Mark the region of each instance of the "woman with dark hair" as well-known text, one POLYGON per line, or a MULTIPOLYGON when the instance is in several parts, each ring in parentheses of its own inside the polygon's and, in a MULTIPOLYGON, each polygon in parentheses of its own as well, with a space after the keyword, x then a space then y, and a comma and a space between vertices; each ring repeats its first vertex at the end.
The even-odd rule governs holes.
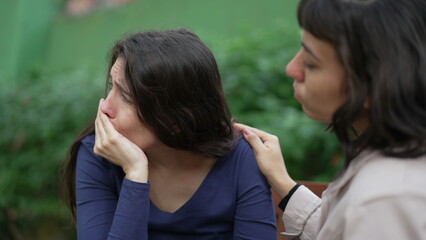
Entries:
POLYGON ((251 127, 235 124, 253 147, 259 166, 271 185, 283 199, 279 206, 284 210, 283 220, 286 230, 286 239, 426 239, 426 24, 426 0, 397 1, 399 0, 301 0, 298 9, 298 19, 302 30, 302 47, 286 68, 287 74, 294 78, 294 94, 308 117, 320 121, 330 123, 329 127, 337 136, 342 145, 345 156, 344 168, 319 199, 305 187, 297 184, 287 173, 277 137, 251 127))
POLYGON ((258 169, 253 152, 248 143, 236 133, 232 125, 230 112, 223 93, 219 72, 213 55, 197 36, 185 29, 178 30, 156 31, 133 34, 117 42, 111 52, 107 97, 101 100, 96 118, 71 146, 69 158, 65 165, 64 182, 65 197, 77 224, 77 230, 79 239, 175 239, 276 239, 275 214, 270 190, 266 180, 258 169))

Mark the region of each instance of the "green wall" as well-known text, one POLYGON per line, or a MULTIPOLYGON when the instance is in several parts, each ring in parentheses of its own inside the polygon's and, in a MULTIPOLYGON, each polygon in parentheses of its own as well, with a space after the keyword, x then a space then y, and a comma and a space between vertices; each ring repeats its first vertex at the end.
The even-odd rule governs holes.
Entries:
POLYGON ((246 30, 262 29, 285 19, 292 19, 286 24, 297 27, 295 13, 298 0, 271 0, 265 1, 231 0, 137 0, 119 7, 100 9, 84 16, 74 17, 64 14, 63 7, 65 0, 0 0, 0 29, 2 33, 0 37, 0 80, 19 80, 39 74, 54 73, 84 68, 92 69, 97 72, 105 68, 105 59, 109 48, 113 45, 114 41, 127 33, 142 30, 186 27, 196 32, 213 50, 221 42, 239 35, 246 30))
POLYGON ((43 63, 48 46, 47 43, 49 35, 49 31, 53 20, 61 5, 61 0, 2 0, 0 3, 0 28, 1 32, 0 43, 0 52, 2 55, 0 58, 0 79, 15 79, 26 76, 31 71, 43 63))
POLYGON ((289 0, 250 1, 246 0, 181 0, 177 1, 167 0, 142 0, 133 2, 117 8, 102 9, 83 17, 71 17, 63 15, 58 17, 54 23, 50 37, 46 61, 47 66, 54 71, 68 70, 80 67, 91 68, 98 70, 103 69, 107 52, 116 39, 129 32, 141 30, 158 29, 185 27, 194 31, 203 39, 208 39, 207 44, 211 47, 215 47, 215 41, 223 41, 230 37, 236 36, 246 29, 266 28, 270 24, 275 24, 286 15, 284 19, 295 19, 291 24, 296 25, 295 12, 297 0, 289 0))
POLYGON ((18 27, 20 22, 18 15, 19 15, 20 3, 23 1, 17 0, 15 1, 9 1, 6 5, 6 2, 0 2, 0 28, 2 33, 0 39, 0 51, 3 55, 0 59, 0 77, 9 77, 13 75, 16 70, 17 58, 17 49, 18 27))

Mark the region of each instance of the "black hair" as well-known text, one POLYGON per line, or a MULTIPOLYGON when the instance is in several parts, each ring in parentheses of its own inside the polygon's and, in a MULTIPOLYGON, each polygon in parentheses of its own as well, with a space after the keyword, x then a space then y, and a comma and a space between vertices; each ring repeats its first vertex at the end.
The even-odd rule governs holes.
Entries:
MULTIPOLYGON (((126 85, 130 92, 131 101, 140 121, 149 127, 162 143, 171 148, 195 152, 208 157, 218 158, 224 156, 236 146, 238 134, 232 125, 233 121, 222 88, 221 79, 216 61, 213 55, 206 45, 193 33, 185 29, 153 31, 132 34, 116 42, 110 53, 109 71, 118 58, 122 57, 125 62, 125 77, 126 85)), ((82 139, 86 136, 94 133, 94 120, 92 120, 83 132, 79 135, 71 146, 68 157, 63 169, 63 196, 69 207, 75 220, 75 168, 77 155, 82 139)))
POLYGON ((386 155, 405 158, 419 156, 426 153, 426 1, 420 0, 397 1, 393 0, 301 0, 298 9, 298 20, 301 27, 315 36, 332 44, 335 48, 339 58, 345 69, 348 86, 347 91, 347 99, 335 113, 330 126, 342 144, 346 157, 346 165, 361 151, 367 148, 380 151, 386 155), (367 111, 369 124, 366 130, 353 137, 352 124, 363 111, 367 111), (366 110, 365 103, 369 105, 366 110))

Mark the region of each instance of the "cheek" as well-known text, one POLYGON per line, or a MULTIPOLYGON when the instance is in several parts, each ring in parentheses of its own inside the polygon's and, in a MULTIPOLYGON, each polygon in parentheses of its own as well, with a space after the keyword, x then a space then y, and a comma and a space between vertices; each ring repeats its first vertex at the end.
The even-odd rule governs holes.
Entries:
POLYGON ((110 119, 111 122, 116 131, 118 131, 120 134, 125 135, 125 129, 123 129, 122 125, 123 127, 123 125, 120 120, 119 118, 114 118, 116 119, 110 119))
POLYGON ((138 146, 143 149, 152 144, 151 141, 155 140, 154 136, 149 129, 142 124, 139 120, 140 119, 133 119, 127 118, 122 121, 120 121, 117 125, 117 131, 119 132, 125 137, 138 146))
POLYGON ((319 121, 326 122, 330 122, 333 115, 336 111, 343 103, 346 97, 342 90, 342 87, 337 83, 333 81, 316 81, 314 82, 306 81, 305 84, 299 93, 303 96, 302 108, 303 107, 305 113, 311 118, 319 121))
POLYGON ((336 79, 334 83, 334 87, 332 88, 333 92, 329 94, 333 97, 332 101, 337 105, 337 108, 341 106, 345 101, 347 98, 347 88, 346 83, 342 80, 343 78, 341 79, 336 79))
POLYGON ((322 74, 315 78, 310 79, 310 81, 305 81, 305 93, 306 97, 310 98, 310 99, 318 101, 318 103, 326 103, 334 105, 338 103, 342 103, 346 96, 344 82, 340 76, 332 77, 334 75, 328 74, 322 74))
POLYGON ((127 132, 132 131, 136 129, 140 126, 140 122, 137 116, 130 107, 123 105, 121 106, 120 107, 120 111, 117 112, 117 116, 114 120, 114 125, 117 131, 127 132))
POLYGON ((136 125, 137 125, 130 116, 124 114, 118 113, 116 118, 115 119, 111 119, 111 122, 114 127, 118 132, 127 137, 127 135, 133 131, 134 131, 136 125))

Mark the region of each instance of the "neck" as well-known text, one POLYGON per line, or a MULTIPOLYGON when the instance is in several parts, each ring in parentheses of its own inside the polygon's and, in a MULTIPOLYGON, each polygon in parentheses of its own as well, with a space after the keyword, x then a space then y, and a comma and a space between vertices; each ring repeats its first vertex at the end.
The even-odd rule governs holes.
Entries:
POLYGON ((169 169, 183 169, 196 168, 204 165, 208 162, 214 161, 214 159, 193 152, 182 150, 178 150, 167 147, 163 147, 160 149, 146 151, 150 167, 156 168, 169 169))

